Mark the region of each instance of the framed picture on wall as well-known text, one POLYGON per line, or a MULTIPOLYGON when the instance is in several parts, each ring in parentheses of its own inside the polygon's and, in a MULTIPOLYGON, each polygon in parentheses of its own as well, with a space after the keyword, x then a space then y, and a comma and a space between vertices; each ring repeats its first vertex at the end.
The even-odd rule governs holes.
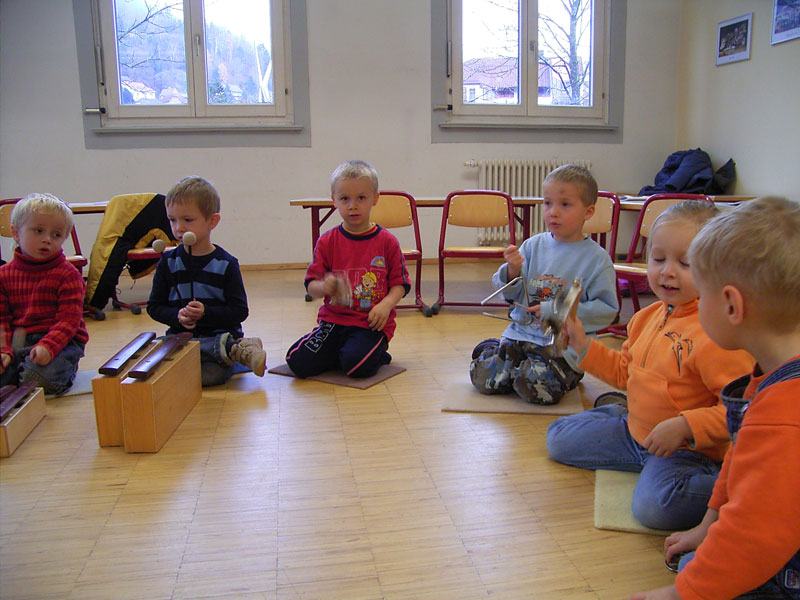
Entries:
POLYGON ((774 0, 774 7, 773 12, 771 44, 775 44, 800 37, 800 3, 796 0, 774 0))
POLYGON ((750 55, 752 22, 753 12, 748 14, 718 23, 718 33, 716 63, 718 65, 749 59, 750 55))

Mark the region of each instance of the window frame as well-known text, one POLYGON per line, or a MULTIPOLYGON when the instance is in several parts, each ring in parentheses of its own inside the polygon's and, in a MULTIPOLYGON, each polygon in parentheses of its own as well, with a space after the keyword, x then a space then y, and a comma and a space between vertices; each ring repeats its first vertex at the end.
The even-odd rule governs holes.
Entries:
MULTIPOLYGON (((72 0, 75 25, 85 144, 90 149, 136 148, 243 147, 275 146, 280 147, 309 147, 311 143, 306 0, 282 0, 284 31, 281 35, 284 52, 284 81, 279 89, 279 78, 274 78, 275 90, 284 90, 285 115, 277 117, 252 116, 158 117, 135 117, 111 119, 100 84, 107 77, 102 68, 99 38, 99 3, 108 0, 72 0)), ((247 109, 263 107, 239 106, 247 109)))
MULTIPOLYGON (((534 116, 512 116, 492 114, 458 114, 455 105, 456 95, 462 93, 454 84, 455 50, 453 40, 453 0, 431 0, 431 130, 433 143, 456 142, 553 142, 557 143, 580 142, 621 143, 624 111, 625 64, 627 0, 605 0, 605 24, 607 45, 604 51, 604 117, 553 116, 546 113, 534 116)), ((582 107, 557 107, 561 110, 582 107)))
POLYGON ((608 48, 610 44, 609 20, 610 4, 608 0, 594 0, 592 23, 592 57, 593 65, 592 88, 592 105, 587 107, 538 105, 538 48, 538 0, 520 0, 520 16, 518 46, 520 84, 519 104, 471 104, 463 102, 462 10, 463 0, 448 0, 451 23, 449 28, 452 53, 451 75, 448 85, 451 90, 452 119, 457 121, 461 116, 473 121, 475 117, 486 117, 496 120, 506 119, 534 124, 608 124, 608 48))

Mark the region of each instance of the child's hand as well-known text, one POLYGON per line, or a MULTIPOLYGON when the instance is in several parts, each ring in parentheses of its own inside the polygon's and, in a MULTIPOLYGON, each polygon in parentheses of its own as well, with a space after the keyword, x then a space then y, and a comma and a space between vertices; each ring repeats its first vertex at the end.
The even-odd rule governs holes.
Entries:
POLYGON ((630 597, 630 600, 682 600, 674 585, 672 585, 644 592, 641 592, 634 594, 630 597))
POLYGON ((518 276, 521 271, 523 263, 523 258, 519 251, 517 246, 513 245, 509 245, 503 252, 503 257, 508 265, 507 271, 508 279, 510 280, 518 276))
POLYGON ((683 445, 686 441, 692 437, 692 433, 687 420, 682 415, 668 419, 657 424, 643 442, 643 447, 651 454, 661 457, 668 457, 683 445))
POLYGON ((584 354, 590 343, 590 341, 586 334, 581 321, 575 316, 568 316, 565 323, 562 333, 565 345, 572 346, 575 351, 580 355, 584 354))
POLYGON ((194 329, 196 325, 196 321, 188 316, 185 306, 179 310, 178 315, 178 321, 185 329, 189 330, 194 329))
POLYGON ((709 508, 700 524, 689 530, 674 533, 667 537, 664 545, 665 559, 668 563, 676 554, 680 553, 693 551, 697 549, 705 538, 711 525, 718 519, 718 511, 709 508))
POLYGON ((4 372, 6 368, 10 365, 13 359, 11 355, 3 352, 0 356, 0 374, 4 372))
POLYGON ((31 350, 29 356, 32 361, 36 364, 40 366, 45 366, 49 364, 52 360, 52 355, 48 349, 44 345, 36 344, 31 350))
POLYGON ((190 320, 196 323, 198 321, 204 316, 205 312, 205 308, 202 302, 196 300, 192 300, 183 308, 185 316, 190 320))
POLYGON ((339 283, 339 279, 332 273, 327 273, 324 277, 322 281, 322 288, 324 295, 329 296, 332 298, 335 297, 337 292, 339 283))
POLYGON ((384 306, 384 303, 379 303, 370 310, 368 317, 368 323, 371 330, 378 331, 382 331, 388 321, 391 310, 391 307, 384 306))
POLYGON ((525 312, 530 313, 531 313, 538 319, 542 318, 541 317, 541 308, 540 304, 537 304, 530 306, 525 309, 525 312))

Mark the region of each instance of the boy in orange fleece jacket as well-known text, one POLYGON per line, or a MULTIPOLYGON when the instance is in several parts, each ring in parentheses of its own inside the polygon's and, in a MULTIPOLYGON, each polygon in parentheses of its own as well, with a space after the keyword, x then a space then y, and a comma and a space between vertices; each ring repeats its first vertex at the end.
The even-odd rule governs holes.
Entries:
POLYGON ((691 266, 700 295, 699 318, 707 334, 725 349, 747 349, 758 361, 751 375, 740 378, 722 389, 732 441, 702 522, 693 529, 671 535, 665 541, 666 560, 696 549, 681 558, 675 585, 631 596, 633 600, 728 600, 733 598, 762 599, 769 598, 800 599, 800 252, 800 203, 778 198, 755 199, 713 220, 697 237, 689 249, 691 266))
POLYGON ((704 333, 699 323, 696 291, 687 260, 688 247, 701 226, 717 212, 712 203, 687 200, 673 205, 661 214, 651 228, 647 268, 649 285, 660 300, 635 314, 628 326, 628 339, 618 353, 594 339, 590 342, 577 318, 566 325, 569 343, 581 357, 580 367, 614 386, 628 391, 627 410, 619 404, 602 406, 553 421, 547 432, 547 446, 551 457, 560 462, 587 469, 610 469, 641 473, 633 495, 632 511, 643 525, 658 529, 685 529, 701 522, 729 441, 725 423, 725 411, 718 394, 731 379, 750 372, 754 360, 743 351, 732 352, 723 350, 704 333))

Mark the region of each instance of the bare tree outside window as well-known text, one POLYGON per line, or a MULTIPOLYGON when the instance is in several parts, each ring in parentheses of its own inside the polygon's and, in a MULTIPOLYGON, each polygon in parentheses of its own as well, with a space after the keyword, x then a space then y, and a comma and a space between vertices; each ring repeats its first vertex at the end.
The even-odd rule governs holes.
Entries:
MULTIPOLYGON (((520 33, 525 31, 521 19, 520 0, 462 0, 463 76, 463 102, 469 104, 517 104, 521 103, 520 84, 521 54, 527 44, 520 44, 520 33)), ((538 0, 538 37, 537 41, 538 67, 537 104, 542 105, 591 106, 593 0, 538 0)))

